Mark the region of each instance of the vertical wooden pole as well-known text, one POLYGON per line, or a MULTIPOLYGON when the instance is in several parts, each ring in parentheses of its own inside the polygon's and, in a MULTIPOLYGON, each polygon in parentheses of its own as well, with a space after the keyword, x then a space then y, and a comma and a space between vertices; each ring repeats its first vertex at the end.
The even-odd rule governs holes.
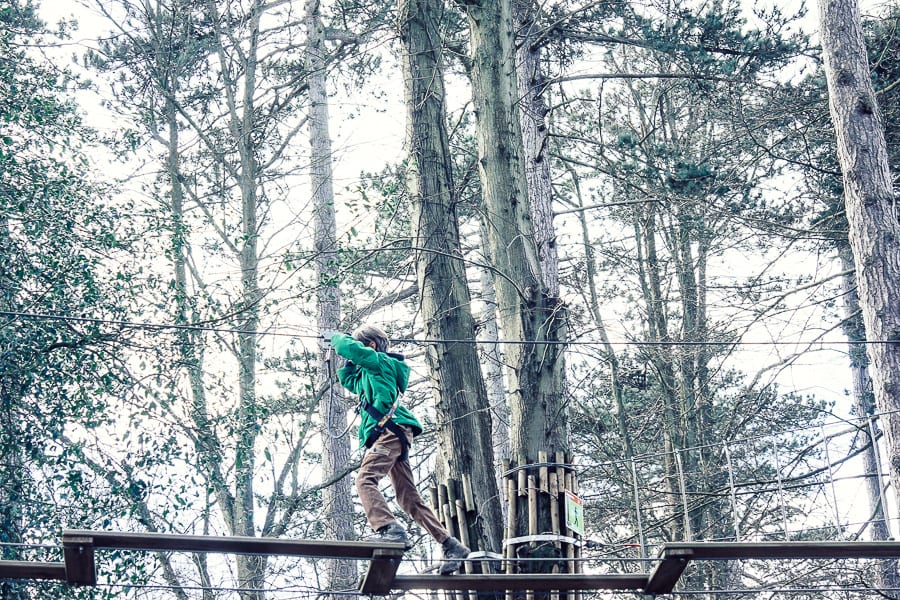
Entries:
MULTIPOLYGON (((507 529, 507 540, 516 537, 517 501, 518 496, 517 489, 517 481, 514 477, 507 480, 508 495, 511 499, 508 512, 507 529)), ((515 544, 510 543, 506 547, 506 559, 507 559, 505 572, 509 574, 514 573, 515 544)))
MULTIPOLYGON (((538 495, 539 489, 536 475, 527 475, 528 514, 528 535, 535 536, 538 532, 538 495)), ((526 594, 526 600, 534 600, 534 592, 529 590, 526 594)), ((534 541, 529 544, 533 548, 537 545, 534 541)))
POLYGON ((463 498, 465 502, 465 510, 470 511, 475 511, 478 509, 475 505, 474 495, 471 478, 471 475, 466 473, 462 475, 462 480, 463 498))
POLYGON ((471 544, 466 513, 463 500, 459 499, 456 501, 457 509, 457 517, 459 534, 459 540, 466 546, 471 548, 471 544))
MULTIPOLYGON (((515 525, 517 516, 517 502, 518 496, 516 488, 517 482, 516 477, 509 477, 506 481, 507 496, 509 500, 508 509, 506 538, 509 540, 515 537, 516 533, 515 525)), ((504 547, 505 569, 505 573, 512 574, 515 572, 514 564, 515 552, 515 544, 509 544, 504 547)), ((513 593, 510 591, 506 591, 506 600, 513 600, 513 593)))
POLYGON ((517 473, 518 481, 518 492, 519 496, 523 496, 527 495, 527 470, 525 467, 527 460, 524 455, 520 455, 518 459, 517 465, 519 469, 517 473))
POLYGON ((529 475, 527 478, 528 489, 527 487, 528 503, 528 535, 537 535, 538 531, 538 489, 536 479, 534 475, 529 475))
MULTIPOLYGON (((550 513, 552 534, 561 535, 562 531, 561 527, 558 479, 555 471, 549 474, 550 513)), ((554 542, 557 548, 561 547, 560 542, 554 542)))
POLYGON ((538 451, 538 462, 543 465, 538 468, 539 476, 540 491, 544 493, 549 493, 548 472, 548 468, 546 465, 549 459, 548 451, 538 451))
POLYGON ((431 506, 435 513, 439 515, 440 507, 437 487, 433 486, 429 488, 429 497, 431 501, 431 506))
POLYGON ((447 484, 448 496, 448 502, 450 509, 450 515, 455 518, 457 515, 457 504, 456 502, 458 498, 457 482, 453 480, 448 480, 447 484))
MULTIPOLYGON (((551 532, 555 535, 561 535, 561 530, 559 504, 559 489, 557 473, 555 469, 549 472, 549 494, 550 506, 551 532)), ((559 563, 553 564, 552 573, 559 573, 559 563)), ((559 593, 554 591, 551 595, 551 600, 559 600, 559 593)), ((561 543, 557 541, 554 544, 558 551, 561 547, 561 543)))
POLYGON ((439 519, 441 519, 445 527, 449 530, 451 525, 445 516, 445 507, 448 502, 448 493, 446 484, 439 484, 438 489, 438 504, 436 507, 436 512, 439 519))

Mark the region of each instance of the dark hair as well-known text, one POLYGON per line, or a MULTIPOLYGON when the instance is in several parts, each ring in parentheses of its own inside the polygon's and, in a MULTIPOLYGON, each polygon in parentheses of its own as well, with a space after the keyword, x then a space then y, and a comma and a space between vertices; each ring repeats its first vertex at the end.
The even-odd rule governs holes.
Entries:
POLYGON ((374 341, 376 351, 383 352, 387 352, 389 344, 389 339, 387 333, 379 327, 372 325, 363 325, 353 332, 352 337, 367 346, 374 341))

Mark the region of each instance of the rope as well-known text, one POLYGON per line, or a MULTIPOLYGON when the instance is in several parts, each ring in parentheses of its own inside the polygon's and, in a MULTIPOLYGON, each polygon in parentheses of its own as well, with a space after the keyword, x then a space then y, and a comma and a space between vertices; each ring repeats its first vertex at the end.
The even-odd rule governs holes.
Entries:
POLYGON ((329 343, 325 361, 325 365, 328 376, 328 394, 329 400, 326 408, 325 421, 325 430, 328 436, 333 439, 341 439, 347 434, 355 423, 359 415, 359 410, 355 411, 354 417, 344 430, 344 431, 337 435, 334 435, 331 430, 329 418, 334 401, 334 389, 335 385, 334 376, 334 365, 333 361, 334 351, 333 347, 329 343))

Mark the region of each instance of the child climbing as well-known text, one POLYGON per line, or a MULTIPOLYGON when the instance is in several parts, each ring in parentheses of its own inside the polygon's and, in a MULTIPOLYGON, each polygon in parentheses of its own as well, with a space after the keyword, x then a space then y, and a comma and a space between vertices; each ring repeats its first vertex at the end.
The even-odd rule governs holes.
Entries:
POLYGON ((444 559, 439 572, 446 575, 458 570, 470 550, 446 530, 417 492, 408 458, 408 451, 413 438, 422 432, 422 427, 410 411, 399 403, 399 395, 407 389, 410 370, 402 355, 388 351, 389 341, 387 334, 378 326, 366 325, 354 331, 352 336, 338 332, 325 332, 337 354, 348 360, 338 372, 338 378, 343 386, 359 397, 361 420, 359 431, 360 446, 368 449, 355 481, 362 506, 369 523, 382 541, 402 543, 410 547, 405 529, 394 517, 378 486, 380 480, 386 475, 390 478, 398 505, 442 546, 444 559))

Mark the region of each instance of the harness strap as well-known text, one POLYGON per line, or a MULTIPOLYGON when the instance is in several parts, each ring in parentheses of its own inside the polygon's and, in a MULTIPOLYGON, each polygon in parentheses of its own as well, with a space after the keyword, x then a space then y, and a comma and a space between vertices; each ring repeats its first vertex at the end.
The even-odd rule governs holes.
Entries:
POLYGON ((384 414, 381 413, 370 403, 363 399, 362 404, 364 409, 372 418, 376 419, 377 423, 365 442, 366 448, 371 448, 380 435, 387 429, 394 433, 400 440, 402 449, 401 460, 407 460, 410 444, 402 427, 392 420, 394 414, 399 403, 399 400, 394 403, 388 413, 384 414))

